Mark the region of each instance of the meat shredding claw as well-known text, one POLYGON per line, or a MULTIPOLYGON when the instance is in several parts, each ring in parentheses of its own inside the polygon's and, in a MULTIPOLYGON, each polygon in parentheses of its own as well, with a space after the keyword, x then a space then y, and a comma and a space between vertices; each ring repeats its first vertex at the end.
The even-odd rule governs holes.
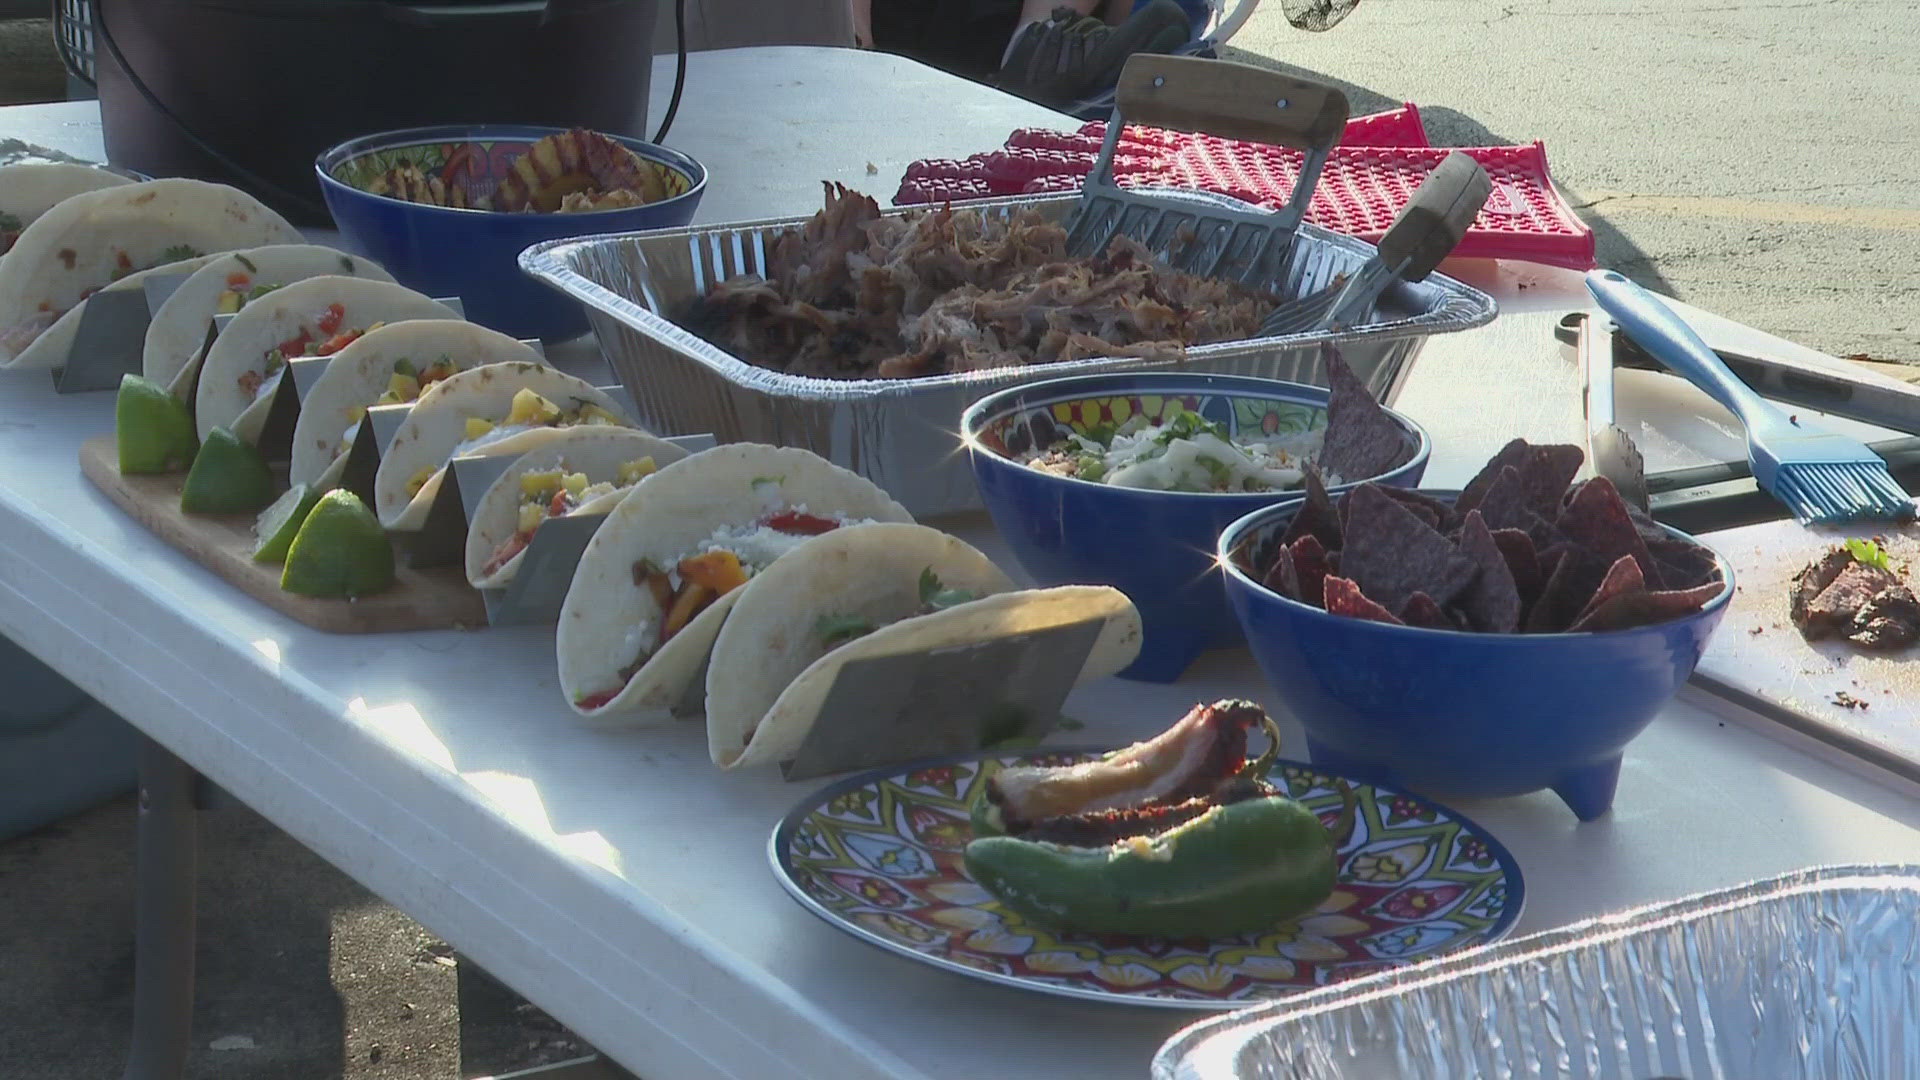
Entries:
POLYGON ((1281 292, 1293 239, 1332 149, 1344 133, 1349 103, 1339 89, 1230 61, 1139 53, 1127 60, 1116 89, 1114 110, 1098 157, 1067 226, 1070 254, 1096 256, 1121 234, 1143 245, 1177 269, 1212 278, 1227 278, 1267 292, 1281 292), (1292 147, 1306 155, 1287 205, 1270 213, 1229 197, 1166 188, 1120 188, 1112 167, 1123 127, 1129 123, 1292 147))

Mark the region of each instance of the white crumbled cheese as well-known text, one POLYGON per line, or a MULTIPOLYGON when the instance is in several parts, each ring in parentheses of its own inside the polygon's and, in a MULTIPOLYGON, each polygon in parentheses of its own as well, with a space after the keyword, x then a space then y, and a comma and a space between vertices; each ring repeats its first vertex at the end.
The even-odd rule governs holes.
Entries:
MULTIPOLYGON (((807 535, 784 533, 757 522, 747 525, 723 526, 700 544, 696 553, 725 549, 736 555, 749 576, 765 568, 777 559, 814 537, 807 535)), ((872 519, 857 519, 838 514, 823 514, 818 516, 833 519, 843 526, 870 523, 872 519)), ((763 520, 777 514, 789 512, 807 515, 808 511, 803 504, 790 507, 777 507, 761 516, 763 520)))
POLYGON ((535 425, 526 424, 504 425, 494 427, 476 438, 460 441, 448 457, 456 457, 471 454, 476 450, 515 435, 535 429, 535 425))

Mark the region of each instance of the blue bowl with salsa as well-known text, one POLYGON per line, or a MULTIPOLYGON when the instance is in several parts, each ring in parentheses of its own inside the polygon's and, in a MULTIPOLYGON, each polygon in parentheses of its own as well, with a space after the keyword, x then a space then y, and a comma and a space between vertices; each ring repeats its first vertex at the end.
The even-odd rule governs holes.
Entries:
MULTIPOLYGON (((1085 436, 1142 415, 1155 427, 1191 414, 1237 443, 1325 429, 1327 388, 1255 377, 1169 372, 1088 375, 1020 385, 987 396, 965 411, 961 428, 979 491, 997 529, 1026 573, 1042 586, 1103 583, 1124 591, 1141 614, 1144 634, 1140 657, 1120 676, 1148 682, 1176 682, 1202 651, 1238 645, 1244 638, 1229 606, 1214 554, 1221 531, 1255 509, 1302 500, 1303 490, 1177 491, 1128 487, 1047 472, 1024 463, 1023 458, 1074 433, 1085 436)), ((1389 410, 1415 447, 1409 460, 1382 476, 1355 478, 1406 487, 1418 485, 1430 455, 1430 439, 1416 423, 1389 410)), ((1337 494, 1352 483, 1331 487, 1337 494)))
POLYGON ((476 199, 490 195, 515 162, 539 139, 567 129, 521 125, 457 125, 399 130, 364 136, 333 147, 317 158, 315 168, 328 208, 349 246, 381 264, 403 285, 437 298, 460 297, 468 319, 515 337, 560 340, 587 332, 585 311, 574 300, 520 271, 517 257, 529 246, 548 240, 685 226, 691 221, 706 186, 706 168, 686 154, 636 139, 608 135, 640 158, 660 179, 669 197, 631 207, 577 212, 509 212, 437 206, 370 192, 365 188, 392 169, 409 164, 476 199))

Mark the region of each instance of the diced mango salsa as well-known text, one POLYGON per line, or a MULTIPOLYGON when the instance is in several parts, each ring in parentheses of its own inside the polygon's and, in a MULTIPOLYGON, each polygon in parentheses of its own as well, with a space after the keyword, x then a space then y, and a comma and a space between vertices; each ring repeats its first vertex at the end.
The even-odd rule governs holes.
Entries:
POLYGON ((523 533, 536 530, 546 517, 544 503, 534 502, 525 502, 520 505, 518 513, 517 526, 517 531, 523 533))
POLYGON ((347 412, 349 425, 358 424, 364 419, 367 411, 367 406, 352 406, 347 412))
POLYGON ((562 477, 561 484, 570 495, 577 496, 586 489, 590 481, 584 473, 576 472, 571 472, 562 477))
POLYGON ((557 470, 527 472, 521 475, 520 481, 523 496, 527 498, 538 498, 543 500, 550 497, 552 493, 562 485, 562 474, 557 470))
POLYGON ((438 466, 423 466, 408 481, 407 489, 410 496, 416 496, 437 470, 438 466))
POLYGON ((615 481, 621 486, 629 486, 657 471, 657 467, 652 457, 648 456, 638 460, 622 463, 618 468, 615 481))
POLYGON ((521 388, 514 396, 509 414, 505 422, 510 425, 536 424, 540 425, 549 424, 558 419, 561 411, 557 406, 529 388, 521 388))
POLYGON ((748 577, 734 552, 721 549, 706 552, 681 560, 676 566, 683 580, 708 588, 718 597, 746 583, 748 577))
POLYGON ((399 373, 395 373, 390 378, 387 390, 387 394, 395 398, 397 402, 411 401, 418 397, 420 390, 419 381, 411 375, 399 373))
POLYGON ((483 418, 473 417, 465 419, 465 438, 469 440, 480 438, 494 429, 495 424, 483 418))
POLYGON ((593 404, 585 404, 580 411, 580 423, 587 425, 601 425, 620 426, 620 421, 608 411, 603 408, 593 404))
POLYGON ((245 297, 237 290, 229 289, 222 292, 217 299, 216 308, 216 314, 230 314, 238 312, 245 302, 245 297))

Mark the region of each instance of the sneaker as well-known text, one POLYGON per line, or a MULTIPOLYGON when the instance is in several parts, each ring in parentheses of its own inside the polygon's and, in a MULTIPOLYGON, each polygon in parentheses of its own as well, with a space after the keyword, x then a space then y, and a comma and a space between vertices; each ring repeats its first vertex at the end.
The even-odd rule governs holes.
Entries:
POLYGON ((1114 85, 1127 58, 1136 53, 1170 53, 1186 43, 1192 34, 1187 13, 1173 0, 1155 0, 1134 12, 1125 23, 1112 27, 1095 16, 1083 15, 1068 7, 1055 8, 1048 22, 1029 24, 1022 29, 1000 71, 999 88, 1057 109, 1114 85))

